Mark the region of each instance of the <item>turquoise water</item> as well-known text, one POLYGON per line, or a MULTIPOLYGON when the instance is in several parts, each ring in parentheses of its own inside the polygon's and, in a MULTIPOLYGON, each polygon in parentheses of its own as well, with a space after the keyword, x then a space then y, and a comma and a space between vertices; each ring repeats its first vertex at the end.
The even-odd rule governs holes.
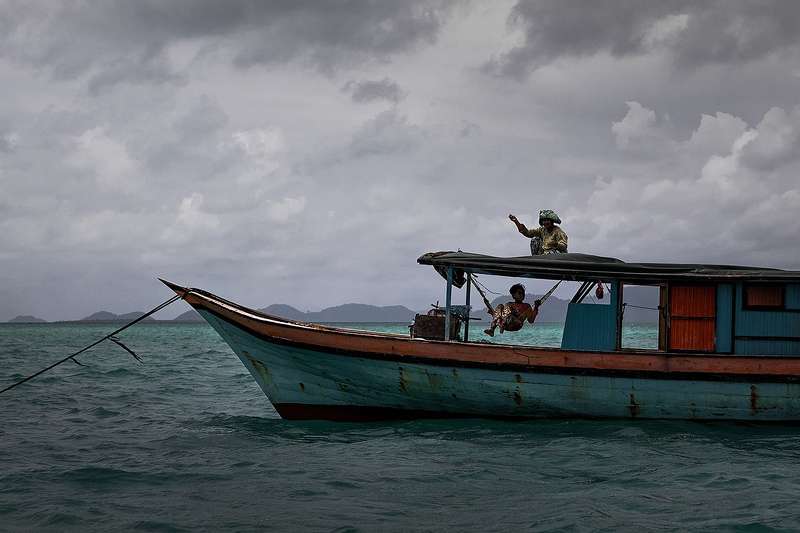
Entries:
MULTIPOLYGON (((88 367, 67 364, 0 397, 0 531, 99 531, 120 530, 167 531, 301 531, 503 531, 521 529, 537 531, 640 530, 769 531, 800 528, 800 476, 795 472, 800 455, 800 429, 789 426, 762 426, 682 422, 574 421, 507 422, 472 420, 346 424, 282 421, 228 347, 207 325, 139 325, 125 332, 122 338, 146 360, 140 365, 115 345, 102 344, 79 359, 88 367)), ((107 333, 109 325, 0 325, 0 385, 6 385, 107 333)), ((524 334, 544 341, 561 336, 557 325, 540 324, 524 334)), ((652 326, 636 326, 625 337, 643 342, 654 337, 652 326)), ((404 331, 402 325, 378 325, 372 329, 404 331)))
MULTIPOLYGON (((490 337, 482 331, 489 326, 487 322, 472 322, 469 331, 469 339, 473 341, 553 347, 560 347, 563 329, 562 324, 550 323, 537 323, 532 326, 526 325, 522 330, 512 333, 501 334, 497 331, 494 337, 490 337)), ((622 343, 625 348, 657 349, 658 343, 658 330, 656 324, 632 324, 624 326, 622 343)), ((354 329, 364 329, 383 332, 408 334, 408 329, 407 325, 393 324, 337 324, 338 327, 354 329)))

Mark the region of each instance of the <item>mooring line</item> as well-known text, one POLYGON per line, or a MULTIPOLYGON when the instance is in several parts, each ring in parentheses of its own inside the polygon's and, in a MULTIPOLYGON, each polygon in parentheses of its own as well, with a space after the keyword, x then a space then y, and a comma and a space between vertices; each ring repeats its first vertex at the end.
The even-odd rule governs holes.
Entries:
POLYGON ((125 349, 130 353, 133 354, 136 359, 141 361, 142 360, 129 349, 120 343, 118 339, 112 338, 117 334, 141 321, 171 304, 179 299, 184 295, 175 295, 153 309, 100 339, 76 352, 21 380, 1 390, 0 395, 52 369, 61 364, 70 360, 80 365, 74 358, 78 355, 84 352, 106 340, 111 340, 125 349))

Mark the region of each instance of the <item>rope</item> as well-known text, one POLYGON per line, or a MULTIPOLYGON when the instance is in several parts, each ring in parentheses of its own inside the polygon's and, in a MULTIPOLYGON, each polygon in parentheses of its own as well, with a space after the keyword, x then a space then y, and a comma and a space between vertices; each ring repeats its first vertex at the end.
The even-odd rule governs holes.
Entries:
POLYGON ((541 304, 543 304, 553 293, 556 290, 563 280, 563 279, 557 282, 548 292, 539 299, 541 304))
POLYGON ((115 343, 121 346, 139 360, 141 361, 131 350, 126 347, 117 339, 114 336, 119 333, 166 307, 182 297, 182 295, 175 295, 155 308, 100 339, 76 352, 40 370, 1 390, 0 395, 50 370, 63 363, 71 360, 80 365, 74 357, 107 340, 111 340, 115 343))
POLYGON ((467 274, 472 278, 475 287, 478 291, 482 298, 490 314, 494 315, 494 310, 490 302, 475 279, 475 276, 469 273, 467 274))
POLYGON ((475 285, 481 287, 488 292, 495 295, 502 295, 502 293, 495 292, 490 289, 483 284, 477 281, 477 276, 473 274, 470 274, 475 285))
POLYGON ((661 307, 652 307, 640 306, 627 303, 623 303, 623 307, 629 307, 641 309, 655 310, 657 311, 661 310, 661 307))
POLYGON ((621 306, 620 318, 624 320, 624 316, 626 308, 629 307, 641 309, 653 310, 658 311, 663 314, 664 310, 661 306, 657 307, 653 307, 639 306, 623 302, 622 307, 621 306))
MULTIPOLYGON (((481 289, 481 286, 489 292, 493 292, 488 289, 482 284, 479 284, 475 278, 475 275, 467 273, 472 279, 476 288, 483 299, 485 304, 488 309, 490 314, 494 314, 494 310, 485 294, 481 289)), ((539 299, 540 305, 544 303, 554 292, 558 287, 564 280, 560 280, 539 299)), ((492 293, 495 294, 500 294, 498 293, 492 293)))

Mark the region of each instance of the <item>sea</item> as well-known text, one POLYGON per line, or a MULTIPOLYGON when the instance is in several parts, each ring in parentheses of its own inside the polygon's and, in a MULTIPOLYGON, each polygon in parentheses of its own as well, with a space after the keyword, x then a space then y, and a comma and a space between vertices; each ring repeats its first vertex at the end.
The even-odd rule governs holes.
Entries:
MULTIPOLYGON (((297 422, 282 420, 230 349, 207 324, 137 324, 120 336, 144 361, 140 363, 119 347, 106 341, 77 358, 85 367, 70 362, 0 396, 0 531, 317 531, 328 532, 373 531, 791 531, 800 529, 800 429, 792 426, 668 421, 545 420, 510 422, 476 419, 407 421, 368 423, 297 422)), ((113 325, 52 323, 32 325, 0 324, 0 389, 107 334, 113 325)), ((559 324, 538 324, 504 340, 557 346, 562 332, 559 324)), ((624 340, 630 346, 652 347, 656 333, 653 325, 629 325, 624 340)), ((406 333, 406 324, 349 324, 353 328, 406 333)), ((485 335, 473 324, 472 337, 485 335)))

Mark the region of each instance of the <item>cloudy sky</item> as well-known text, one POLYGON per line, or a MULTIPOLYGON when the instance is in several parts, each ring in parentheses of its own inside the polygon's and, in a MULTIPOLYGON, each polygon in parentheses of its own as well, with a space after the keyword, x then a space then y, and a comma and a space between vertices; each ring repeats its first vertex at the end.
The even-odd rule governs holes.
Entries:
MULTIPOLYGON (((347 302, 402 304, 419 309, 444 296, 441 279, 414 260, 426 250, 459 249, 499 255, 526 255, 529 245, 506 218, 509 211, 531 224, 539 208, 556 209, 570 238, 570 250, 644 261, 722 262, 800 268, 800 3, 792 1, 508 1, 386 0, 276 1, 210 0, 61 2, 0 0, 0 320, 28 313, 52 320, 78 318, 101 309, 119 313, 150 308, 169 296, 155 276, 203 288, 255 307, 281 302, 312 310, 347 302)), ((176 306, 163 317, 184 311, 176 306)))

